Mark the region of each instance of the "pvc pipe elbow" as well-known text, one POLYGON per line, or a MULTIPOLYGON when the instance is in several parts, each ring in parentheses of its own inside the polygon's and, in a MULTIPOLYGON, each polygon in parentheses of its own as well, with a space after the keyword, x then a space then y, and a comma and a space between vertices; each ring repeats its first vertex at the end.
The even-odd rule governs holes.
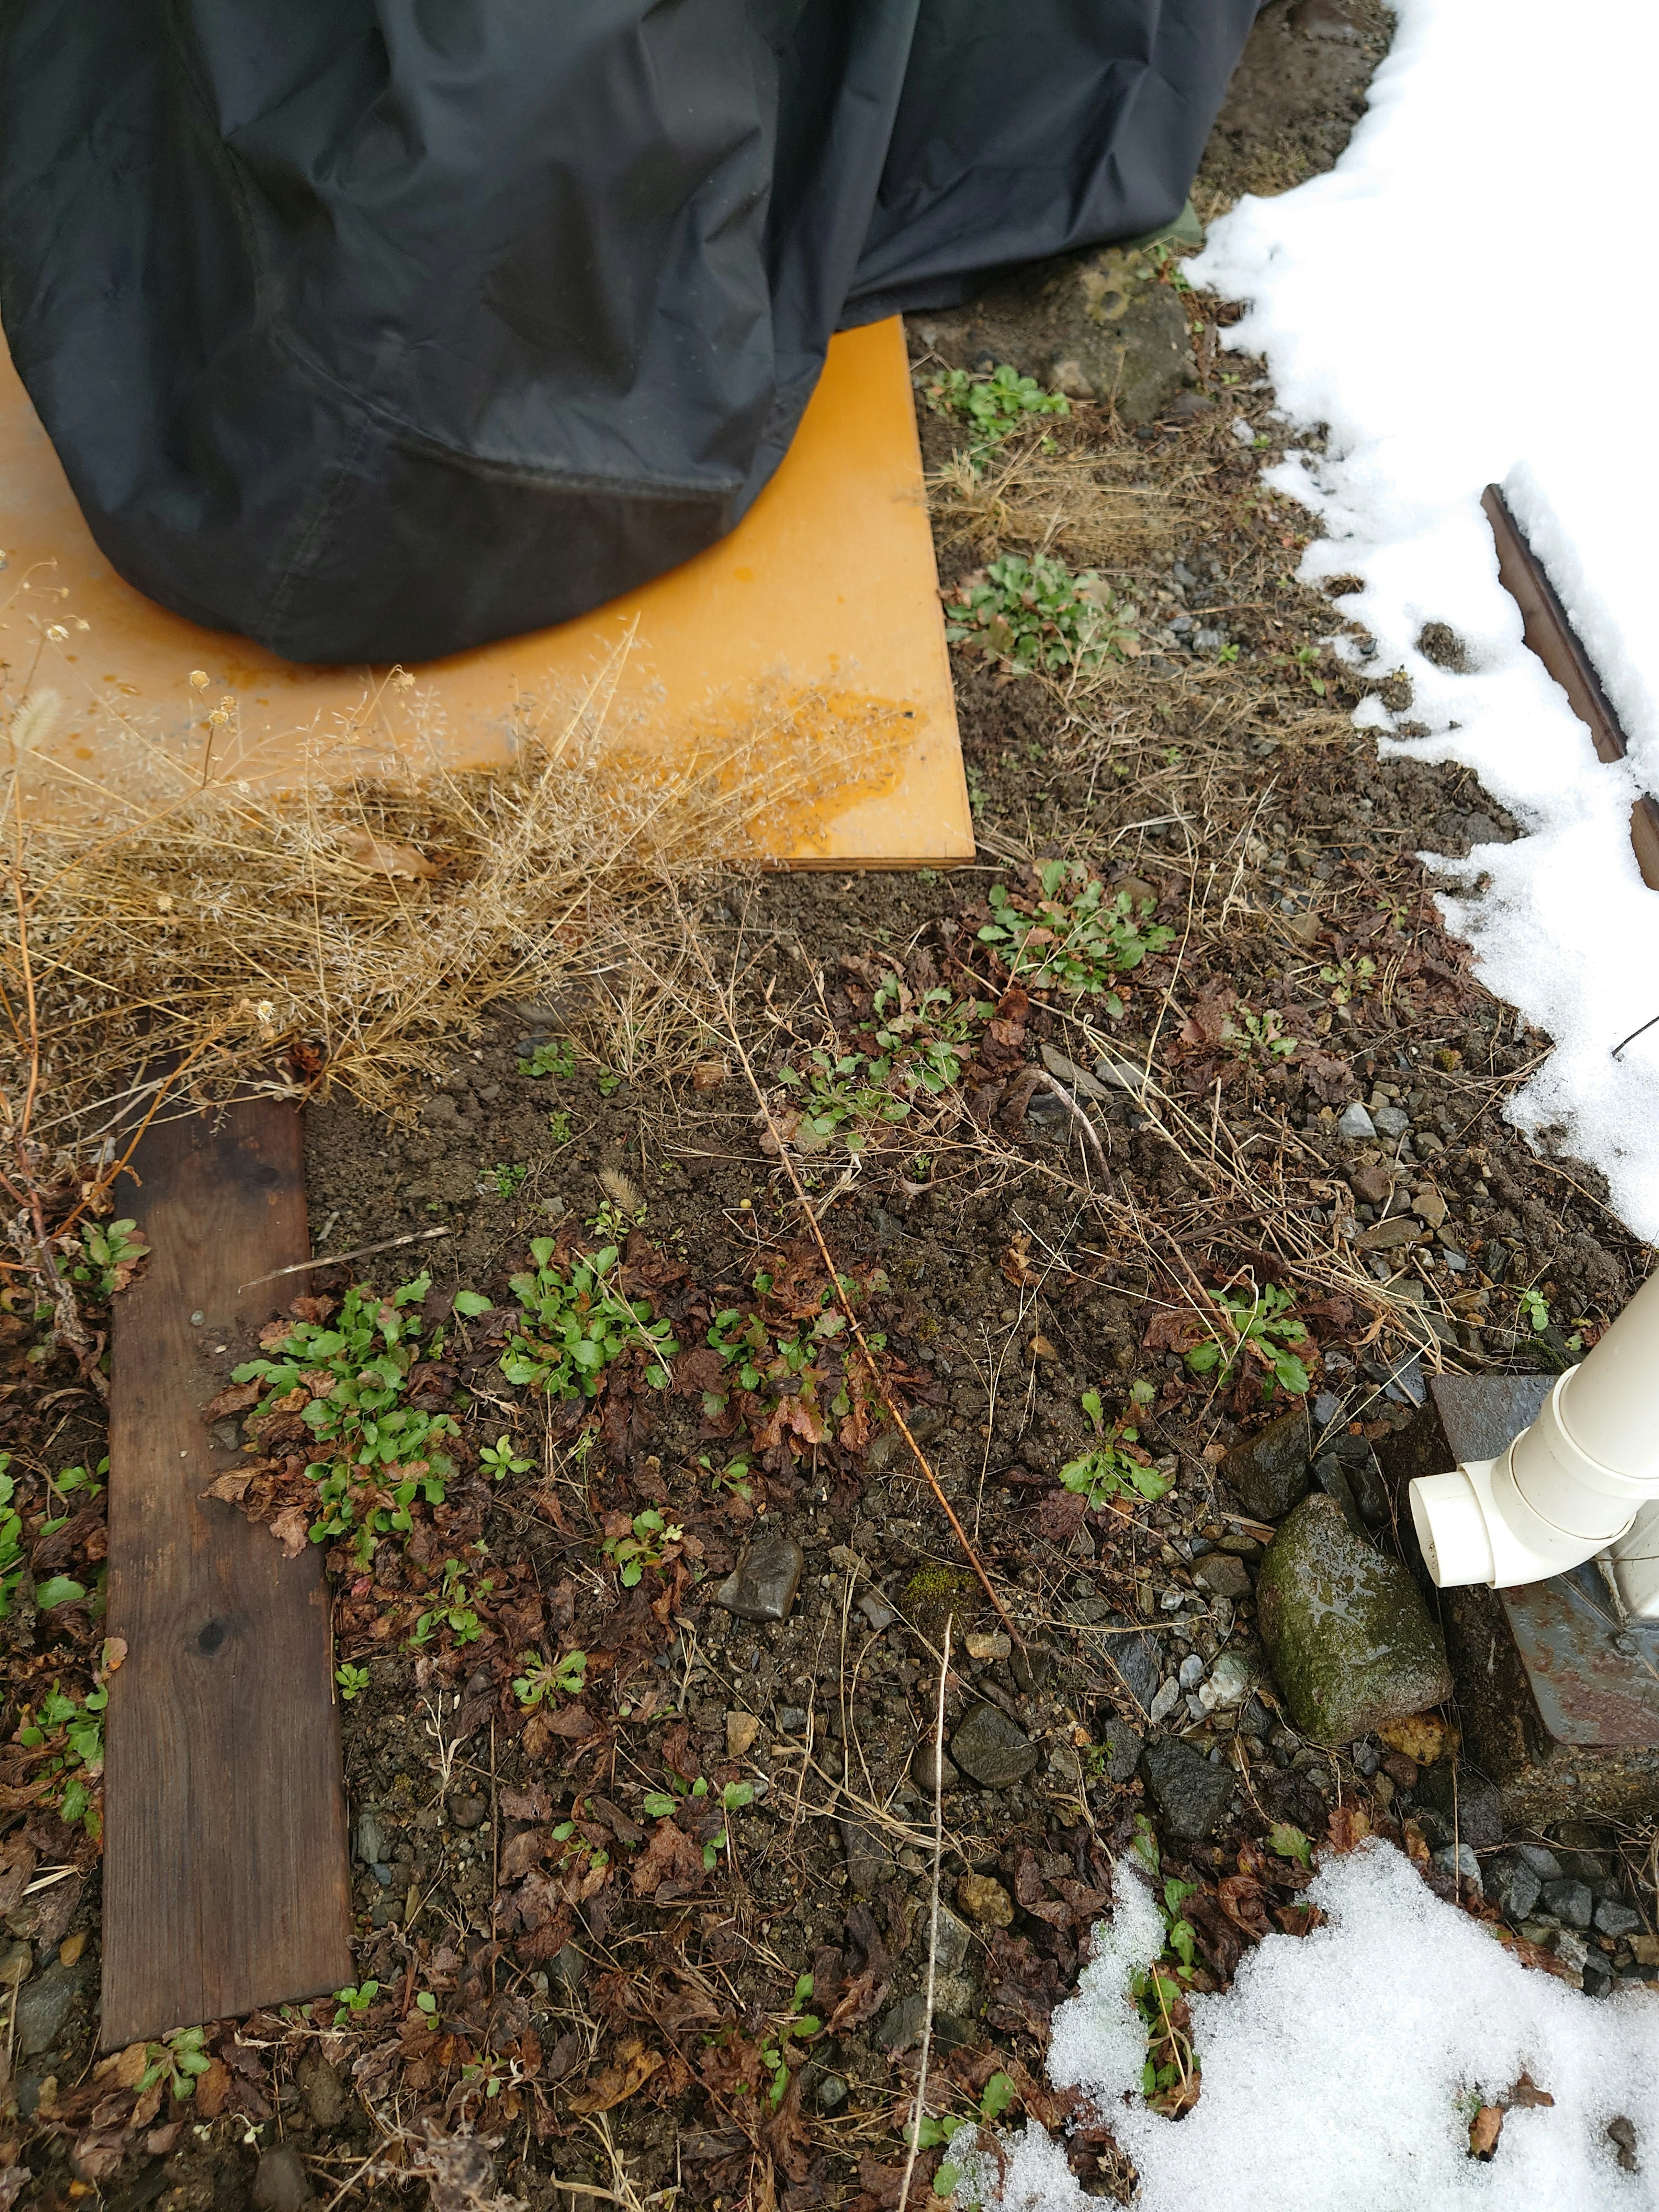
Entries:
POLYGON ((1496 1460, 1468 1463, 1447 1474, 1417 1479, 1409 1487, 1413 1521, 1431 1576, 1441 1588, 1480 1583, 1507 1588, 1554 1577, 1620 1542, 1650 1502, 1659 1498, 1659 1274, 1650 1279, 1581 1364, 1559 1378, 1534 1423, 1496 1460))

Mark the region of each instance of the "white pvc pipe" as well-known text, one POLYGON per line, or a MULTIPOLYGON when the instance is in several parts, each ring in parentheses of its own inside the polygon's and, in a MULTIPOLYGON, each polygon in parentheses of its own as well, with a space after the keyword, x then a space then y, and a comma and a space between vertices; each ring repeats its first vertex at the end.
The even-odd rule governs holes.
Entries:
POLYGON ((1659 1274, 1650 1278, 1582 1363, 1559 1378, 1536 1420, 1495 1460, 1465 1464, 1451 1473, 1415 1480, 1409 1487, 1413 1520, 1430 1574, 1442 1588, 1479 1583, 1510 1587, 1559 1575, 1626 1537, 1644 1504, 1659 1498, 1659 1274))

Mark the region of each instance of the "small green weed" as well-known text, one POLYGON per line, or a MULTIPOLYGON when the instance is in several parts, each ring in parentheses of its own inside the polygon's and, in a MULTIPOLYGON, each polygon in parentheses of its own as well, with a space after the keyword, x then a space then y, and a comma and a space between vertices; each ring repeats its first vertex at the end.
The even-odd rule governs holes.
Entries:
POLYGON ((576 1072, 575 1048, 569 1039, 563 1038, 534 1044, 528 1057, 520 1057, 518 1061, 518 1073, 536 1080, 550 1075, 561 1079, 570 1079, 576 1072))
POLYGON ((334 1679, 343 1701, 349 1702, 368 1687, 370 1679, 368 1668, 348 1662, 341 1664, 335 1671, 334 1679))
POLYGON ((948 642, 970 653, 978 652, 1011 675, 1062 675, 1073 670, 1097 671, 1107 660, 1133 658, 1139 650, 1137 608, 1120 599, 1097 571, 1072 572, 1064 563, 1040 552, 1026 556, 1005 553, 960 582, 946 605, 946 633, 948 642))
POLYGON ((633 1516, 627 1532, 609 1536, 603 1541, 602 1553, 617 1571, 619 1580, 624 1588, 637 1587, 646 1569, 661 1566, 666 1547, 679 1543, 684 1533, 681 1525, 670 1522, 653 1507, 633 1516))
POLYGON ((520 1707, 532 1711, 556 1693, 574 1697, 580 1695, 586 1685, 587 1658, 585 1650, 572 1650, 550 1665, 537 1653, 528 1652, 520 1655, 519 1664, 523 1672, 513 1679, 512 1688, 520 1707))
POLYGON ((572 1124, 570 1113, 567 1109, 549 1113, 547 1117, 549 1135, 555 1146, 562 1146, 570 1142, 572 1136, 572 1124))
POLYGON ((139 1262, 151 1249, 136 1237, 137 1221, 129 1218, 100 1224, 88 1221, 82 1225, 82 1240, 86 1260, 70 1270, 75 1281, 92 1284, 98 1298, 107 1298, 125 1287, 139 1262))
POLYGON ((1374 988, 1377 963, 1370 957, 1363 955, 1355 959, 1345 957, 1334 964, 1323 966, 1320 970, 1320 980, 1328 986, 1331 1004, 1338 1006, 1347 1005, 1355 996, 1369 994, 1374 988))
POLYGON ((717 1492, 723 1491, 745 1503, 752 1502, 753 1493, 750 1463, 745 1457, 732 1458, 722 1468, 716 1468, 710 1454, 699 1455, 697 1464, 708 1473, 712 1486, 717 1492))
POLYGON ((362 2018, 378 1996, 380 1985, 377 1980, 371 1979, 360 1985, 349 1985, 333 1993, 337 2008, 332 2025, 337 2030, 362 2018))
POLYGON ((761 2048, 762 2061, 773 2069, 769 2094, 774 2110, 780 2105, 787 2090, 791 2069, 789 2061, 799 2043, 804 2043, 820 2033, 822 2023, 818 2017, 803 2010, 813 1990, 813 1977, 808 1972, 797 1979, 787 2014, 781 2016, 773 2039, 761 2048))
POLYGON ((977 467, 993 450, 1038 418, 1067 416, 1071 406, 1065 395, 1043 391, 1036 380, 1007 364, 1000 364, 988 374, 977 374, 958 368, 945 369, 922 388, 929 410, 940 416, 965 422, 969 427, 969 459, 977 467))
MULTIPOLYGON (((1012 2075, 1000 2069, 990 2075, 981 2094, 977 2113, 971 2118, 964 2115, 923 2116, 915 2134, 918 2150, 951 2143, 963 2129, 990 2124, 1009 2109, 1018 2092, 1012 2075)), ((939 2167, 933 2185, 933 2195, 941 2198, 951 2196, 962 2181, 961 2169, 948 2160, 939 2167)))
MULTIPOLYGON (((298 1412, 322 1453, 306 1470, 318 1486, 319 1510, 309 1532, 314 1543, 347 1536, 365 1565, 381 1537, 409 1534, 416 1500, 442 1504, 455 1464, 442 1445, 459 1432, 451 1415, 422 1412, 401 1402, 416 1360, 438 1357, 445 1334, 441 1327, 422 1351, 420 1306, 431 1285, 425 1272, 382 1300, 363 1285, 349 1288, 333 1328, 297 1322, 276 1347, 280 1356, 254 1359, 232 1370, 236 1383, 260 1380, 269 1386, 252 1419, 298 1412)), ((453 1302, 459 1313, 489 1309, 478 1293, 461 1292, 453 1302)))
POLYGON ((197 2079, 209 2071, 212 2062, 206 2050, 206 2031, 199 2027, 176 2030, 161 2043, 149 2043, 146 2048, 146 2065, 135 2087, 139 2099, 163 2081, 174 2101, 182 2102, 192 2097, 197 2079))
MULTIPOLYGON (((477 1642, 482 1631, 478 1617, 464 1577, 465 1571, 459 1560, 453 1558, 444 1562, 435 1604, 420 1614, 410 1641, 411 1648, 429 1644, 434 1634, 447 1626, 457 1645, 477 1642)), ((486 1596, 494 1587, 493 1578, 485 1577, 475 1584, 477 1597, 486 1596)))
POLYGON ((1121 997, 1109 988, 1114 978, 1139 968, 1147 955, 1162 950, 1174 939, 1171 929, 1149 921, 1153 902, 1144 898, 1137 904, 1127 890, 1109 893, 1102 881, 1079 861, 1051 860, 1038 867, 1039 895, 1020 903, 1000 884, 988 894, 994 918, 979 929, 978 940, 994 947, 1012 978, 1033 988, 1102 994, 1105 1012, 1117 1018, 1124 1011, 1121 997))
MULTIPOLYGON (((689 1785, 672 1770, 669 1775, 670 1791, 647 1790, 641 1802, 647 1816, 654 1820, 673 1817, 682 1800, 699 1801, 710 1796, 708 1781, 701 1777, 689 1785)), ((746 1783, 728 1783, 723 1786, 717 1802, 728 1824, 702 1844, 704 1869, 712 1870, 717 1862, 719 1852, 729 1847, 729 1816, 753 1802, 754 1786, 746 1783)))
POLYGON ((509 1199, 514 1196, 528 1176, 528 1167, 523 1164, 497 1163, 481 1180, 479 1188, 482 1194, 492 1194, 509 1199))
POLYGON ((35 1775, 49 1783, 46 1802, 53 1805, 66 1825, 82 1824, 95 1836, 101 1827, 93 1797, 93 1787, 102 1774, 104 1752, 103 1713, 107 1703, 107 1690, 101 1683, 80 1698, 64 1692, 57 1680, 37 1705, 26 1705, 14 1740, 24 1748, 45 1754, 34 1765, 35 1775))
POLYGON ((1262 1395, 1270 1395, 1275 1383, 1292 1395, 1305 1395, 1310 1386, 1310 1375, 1302 1358, 1289 1347, 1307 1341, 1307 1329, 1294 1315, 1291 1295, 1274 1285, 1261 1290, 1209 1291, 1206 1293, 1231 1325, 1231 1341, 1215 1335, 1184 1354, 1186 1365, 1195 1376, 1215 1372, 1223 1384, 1231 1378, 1242 1358, 1252 1360, 1263 1368, 1262 1395))
POLYGON ((1139 1432, 1135 1427, 1118 1424, 1101 1442, 1060 1468, 1060 1481, 1066 1490, 1086 1497, 1091 1510, 1099 1510, 1113 1500, 1129 1495, 1153 1501, 1166 1494, 1169 1482, 1152 1465, 1149 1456, 1138 1443, 1139 1432))
POLYGON ((481 1468, 491 1475, 494 1480, 500 1480, 508 1475, 526 1473, 532 1468, 534 1462, 516 1453, 508 1435, 501 1434, 494 1446, 486 1445, 480 1448, 479 1457, 481 1468))
POLYGON ((1258 1015, 1240 1004, 1237 1009, 1237 1023, 1231 1025, 1233 1033, 1228 1041, 1231 1051, 1242 1059, 1256 1051, 1271 1059, 1288 1060, 1297 1050, 1297 1040, 1283 1035, 1283 1016, 1279 1010, 1271 1008, 1258 1015))
POLYGON ((538 1238, 530 1246, 535 1270, 514 1275, 509 1285, 525 1320, 501 1360, 501 1373, 514 1385, 532 1387, 560 1400, 596 1395, 604 1369, 631 1346, 640 1346, 651 1356, 644 1376, 652 1389, 666 1389, 672 1377, 666 1364, 680 1349, 666 1321, 653 1321, 647 1301, 626 1299, 617 1286, 618 1250, 613 1243, 571 1261, 567 1273, 553 1264, 554 1239, 538 1238))

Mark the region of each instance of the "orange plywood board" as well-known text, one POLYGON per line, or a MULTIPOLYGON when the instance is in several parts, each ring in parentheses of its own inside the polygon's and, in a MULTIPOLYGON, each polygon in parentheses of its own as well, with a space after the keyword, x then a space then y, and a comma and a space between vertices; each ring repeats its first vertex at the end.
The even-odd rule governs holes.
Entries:
POLYGON ((465 768, 504 758, 515 729, 562 727, 580 701, 584 750, 614 748, 619 774, 645 777, 718 760, 732 732, 750 732, 745 775, 753 775, 756 744, 776 747, 781 799, 775 816, 749 828, 732 855, 799 866, 898 866, 968 860, 974 850, 902 326, 897 318, 836 337, 819 385, 785 461, 738 529, 709 551, 586 617, 412 669, 415 690, 386 684, 385 670, 312 668, 283 661, 231 634, 203 629, 162 610, 121 581, 97 550, 10 362, 0 355, 0 531, 14 587, 0 640, 9 692, 50 684, 64 702, 43 754, 71 776, 128 789, 157 760, 277 785, 398 753, 465 768), (224 696, 234 699, 232 720, 205 751, 204 714, 224 696), (70 624, 68 638, 38 647, 43 621, 70 624))

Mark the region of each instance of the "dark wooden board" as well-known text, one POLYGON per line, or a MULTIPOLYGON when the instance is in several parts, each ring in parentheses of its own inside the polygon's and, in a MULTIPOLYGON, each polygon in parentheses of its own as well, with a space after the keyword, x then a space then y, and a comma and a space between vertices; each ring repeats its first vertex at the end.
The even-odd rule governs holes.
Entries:
MULTIPOLYGON (((1544 569, 1509 508, 1498 485, 1489 485, 1481 499, 1497 543, 1500 580, 1522 613, 1524 641, 1566 693, 1574 712, 1589 727, 1599 759, 1610 763, 1626 757, 1626 735, 1592 664, 1544 569)), ((1659 801, 1644 793, 1632 809, 1631 837, 1640 872, 1648 887, 1659 890, 1659 801)))
POLYGON ((294 1104, 261 1100, 152 1127, 134 1160, 141 1187, 121 1184, 120 1207, 137 1218, 152 1255, 137 1282, 116 1301, 111 1382, 108 1632, 127 1642, 106 1711, 102 2039, 106 2048, 334 1990, 351 1980, 349 1876, 327 1589, 319 1552, 289 1559, 270 1534, 201 1492, 239 1455, 215 1445, 202 1411, 223 1379, 211 1349, 275 1315, 304 1278, 239 1291, 240 1285, 308 1255, 300 1112, 294 1104))

